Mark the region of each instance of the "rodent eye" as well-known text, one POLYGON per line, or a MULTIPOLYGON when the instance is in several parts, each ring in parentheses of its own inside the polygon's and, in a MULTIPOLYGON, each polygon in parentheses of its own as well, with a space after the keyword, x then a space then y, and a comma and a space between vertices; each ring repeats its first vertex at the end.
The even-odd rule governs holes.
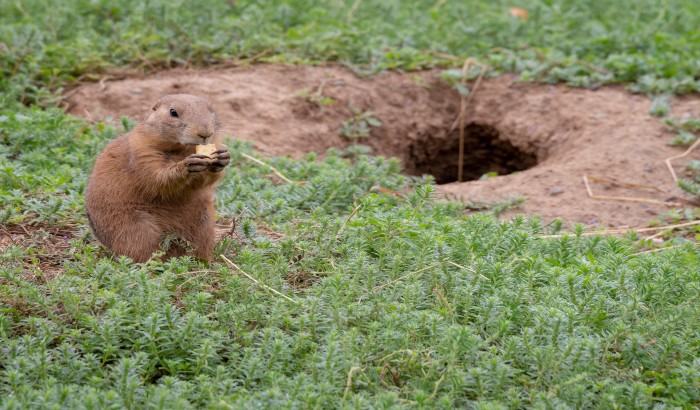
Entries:
POLYGON ((178 117, 178 114, 176 110, 171 108, 170 111, 170 115, 173 117, 178 117))

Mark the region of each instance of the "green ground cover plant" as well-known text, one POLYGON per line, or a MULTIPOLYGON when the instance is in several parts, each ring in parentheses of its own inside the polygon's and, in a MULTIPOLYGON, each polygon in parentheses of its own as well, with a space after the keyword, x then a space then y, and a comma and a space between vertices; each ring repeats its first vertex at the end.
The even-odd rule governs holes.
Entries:
POLYGON ((0 253, 0 334, 3 352, 0 362, 0 398, 3 408, 59 406, 77 408, 394 407, 398 406, 447 408, 472 405, 482 408, 555 407, 608 407, 690 406, 700 403, 699 315, 700 259, 692 243, 679 241, 674 249, 638 255, 633 247, 634 233, 621 238, 572 236, 540 238, 560 226, 546 227, 537 218, 500 222, 488 215, 464 216, 461 204, 433 201, 431 183, 400 175, 397 161, 369 156, 345 158, 343 152, 331 151, 325 160, 276 158, 271 164, 302 185, 275 182, 268 170, 240 156, 251 152, 246 144, 231 143, 235 172, 229 172, 217 198, 220 214, 236 218, 234 233, 216 248, 259 281, 291 298, 291 302, 260 287, 220 261, 207 267, 184 258, 138 265, 110 257, 90 240, 80 195, 94 155, 117 131, 64 116, 60 110, 33 109, 31 117, 3 111, 3 131, 26 142, 0 145, 4 168, 2 205, 5 226, 26 225, 36 243, 53 228, 63 228, 68 244, 59 254, 60 273, 48 279, 39 272, 52 250, 12 243, 0 253), (403 199, 387 192, 407 192, 403 199), (31 134, 37 129, 54 131, 31 134))
POLYGON ((77 0, 58 2, 47 8, 44 1, 4 1, 0 2, 0 74, 4 86, 13 84, 13 97, 28 103, 46 100, 46 92, 80 78, 97 78, 107 71, 131 69, 153 70, 180 65, 210 65, 226 59, 262 59, 313 63, 338 62, 355 68, 358 72, 369 73, 388 68, 411 69, 441 65, 459 66, 467 56, 491 64, 491 73, 518 72, 526 79, 566 82, 573 85, 590 87, 610 83, 628 83, 633 90, 656 93, 697 91, 700 54, 698 47, 700 11, 693 0, 624 0, 615 2, 546 0, 494 1, 395 0, 385 1, 292 0, 280 1, 212 1, 203 6, 195 2, 155 0, 140 2, 125 0, 77 0), (513 6, 528 10, 526 21, 508 13, 513 6), (456 56, 458 61, 436 56, 440 53, 456 56))
POLYGON ((692 153, 700 142, 698 142, 698 135, 700 135, 700 121, 698 118, 688 117, 681 119, 676 118, 667 115, 663 122, 676 134, 668 145, 688 148, 681 155, 682 157, 680 170, 681 176, 677 181, 677 185, 690 197, 696 200, 700 200, 700 161, 693 159, 688 159, 687 155, 692 153))
MULTIPOLYGON (((459 65, 467 55, 491 64, 494 73, 514 71, 526 79, 563 81, 580 87, 619 82, 637 91, 667 95, 698 90, 698 8, 690 0, 597 2, 539 1, 505 2, 219 1, 203 7, 195 2, 66 1, 47 8, 43 1, 0 1, 0 238, 0 268, 0 408, 456 408, 692 408, 700 405, 700 254, 695 243, 679 237, 651 253, 639 247, 639 235, 586 236, 579 225, 571 235, 556 236, 564 223, 521 217, 501 222, 489 214, 468 215, 465 204, 435 200, 432 180, 403 176, 397 160, 372 156, 360 146, 301 159, 273 158, 265 160, 297 184, 285 183, 245 155, 257 156, 248 145, 231 140, 232 164, 217 194, 218 212, 230 230, 215 250, 239 266, 234 268, 219 258, 209 266, 184 258, 138 264, 112 257, 93 241, 83 211, 83 189, 96 153, 123 130, 67 116, 54 106, 58 90, 76 80, 182 65, 212 65, 231 58, 310 63, 341 62, 366 75, 380 70, 459 65), (508 14, 509 6, 528 10, 527 22, 508 14), (240 269, 260 281, 260 286, 241 274, 240 269)), ((679 132, 697 133, 694 123, 674 123, 679 132)))

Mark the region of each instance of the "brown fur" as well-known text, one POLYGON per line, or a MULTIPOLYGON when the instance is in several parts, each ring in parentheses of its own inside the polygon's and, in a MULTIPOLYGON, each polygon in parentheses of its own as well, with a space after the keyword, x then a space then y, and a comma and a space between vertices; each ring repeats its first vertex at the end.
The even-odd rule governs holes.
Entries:
POLYGON ((156 102, 149 117, 130 131, 110 142, 96 160, 86 191, 86 208, 89 221, 96 237, 116 254, 128 256, 136 262, 144 262, 169 239, 181 238, 189 242, 187 247, 178 239, 166 249, 165 258, 190 254, 201 259, 210 260, 215 244, 213 195, 215 183, 221 179, 224 167, 229 163, 230 155, 220 143, 218 133, 219 123, 209 103, 200 97, 181 94, 164 96, 156 102), (211 157, 195 154, 194 144, 216 144, 218 149, 211 157), (171 109, 177 110, 174 117, 171 109))

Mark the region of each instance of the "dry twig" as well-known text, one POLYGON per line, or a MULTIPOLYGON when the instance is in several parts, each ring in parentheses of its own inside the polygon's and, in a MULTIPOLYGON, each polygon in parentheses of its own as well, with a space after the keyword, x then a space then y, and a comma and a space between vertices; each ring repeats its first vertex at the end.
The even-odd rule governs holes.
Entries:
POLYGON ((460 265, 452 261, 446 259, 445 263, 447 263, 464 270, 469 272, 475 275, 481 279, 489 282, 489 278, 480 273, 477 273, 473 268, 460 265))
POLYGON ((460 112, 457 118, 451 127, 449 132, 452 132, 457 125, 459 125, 459 148, 458 171, 458 176, 457 181, 462 183, 463 179, 464 145, 465 141, 466 110, 474 95, 479 87, 488 68, 488 66, 470 58, 467 58, 464 63, 462 70, 463 77, 462 80, 462 84, 466 89, 466 84, 469 70, 472 65, 478 66, 480 69, 478 76, 473 87, 467 96, 463 95, 461 96, 460 105, 460 112))
POLYGON ((358 371, 362 371, 362 367, 358 366, 360 365, 356 365, 352 367, 348 373, 347 381, 346 381, 344 393, 342 399, 343 403, 346 400, 352 386, 352 378, 354 374, 358 371))
POLYGON ((679 248, 682 245, 673 245, 675 246, 670 246, 662 248, 652 249, 635 253, 633 255, 637 256, 639 255, 653 253, 661 252, 661 251, 679 248))
POLYGON ((662 235, 668 231, 671 231, 680 228, 692 226, 700 224, 700 220, 698 221, 694 221, 686 223, 670 225, 661 227, 659 227, 655 230, 659 230, 660 231, 655 234, 647 237, 644 239, 653 239, 658 237, 662 235))
MULTIPOLYGON (((662 201, 653 199, 637 197, 608 196, 602 195, 594 195, 591 188, 589 181, 589 176, 583 174, 583 180, 588 194, 590 198, 600 200, 611 200, 633 202, 642 202, 655 204, 668 206, 673 207, 677 207, 682 206, 682 203, 674 201, 662 201)), ((634 186, 641 187, 641 185, 631 184, 625 184, 622 186, 626 186, 630 187, 634 186)), ((600 178, 594 178, 601 181, 606 179, 600 178)))
POLYGON ((421 269, 420 270, 409 273, 391 281, 382 285, 376 287, 371 290, 375 292, 384 288, 388 286, 404 279, 410 276, 418 274, 441 265, 443 263, 436 263, 421 269))
MULTIPOLYGON (((216 271, 210 271, 206 270, 208 271, 199 271, 200 273, 194 275, 183 282, 176 287, 176 294, 180 294, 183 286, 191 281, 201 277, 205 276, 210 273, 214 273, 216 271)), ((197 272, 184 272, 187 274, 195 273, 197 272)), ((174 276, 178 276, 180 275, 176 275, 174 276)))
POLYGON ((256 158, 242 152, 240 154, 245 158, 254 162, 259 165, 263 166, 269 169, 282 180, 288 183, 298 185, 303 185, 307 182, 303 181, 299 182, 290 180, 279 171, 275 168, 256 158))
POLYGON ((590 175, 585 176, 591 181, 606 183, 625 188, 636 188, 648 190, 666 194, 671 194, 657 187, 649 185, 632 183, 619 181, 611 178, 606 178, 598 177, 590 175))
POLYGON ((361 208, 362 204, 358 204, 360 205, 357 205, 349 216, 345 221, 339 230, 335 238, 335 241, 337 241, 342 233, 346 227, 347 223, 354 217, 359 210, 361 208))
POLYGON ((245 272, 239 267, 222 254, 221 256, 230 266, 234 268, 243 275, 254 282, 256 284, 264 289, 284 298, 289 301, 298 304, 299 302, 264 284, 263 284, 253 277, 245 272))
MULTIPOLYGON (((655 227, 643 228, 621 228, 602 231, 585 232, 580 235, 583 236, 587 236, 602 235, 602 236, 623 234, 632 231, 640 233, 646 232, 661 231, 691 226, 700 224, 700 220, 679 224, 655 227)), ((567 234, 545 235, 538 236, 541 238, 561 238, 561 237, 573 235, 572 233, 565 233, 567 234)))
POLYGON ((679 159, 684 157, 690 154, 700 143, 700 139, 697 139, 686 151, 678 155, 673 156, 666 159, 665 161, 674 181, 674 182, 678 183, 678 179, 674 169, 671 163, 672 160, 679 159))
POLYGON ((369 189, 370 192, 373 191, 379 192, 390 195, 394 197, 406 200, 406 196, 402 194, 399 192, 382 187, 378 185, 375 185, 369 189))
POLYGON ((457 57, 457 56, 440 52, 433 50, 420 50, 421 55, 422 54, 431 55, 439 58, 454 61, 461 61, 461 58, 457 57))

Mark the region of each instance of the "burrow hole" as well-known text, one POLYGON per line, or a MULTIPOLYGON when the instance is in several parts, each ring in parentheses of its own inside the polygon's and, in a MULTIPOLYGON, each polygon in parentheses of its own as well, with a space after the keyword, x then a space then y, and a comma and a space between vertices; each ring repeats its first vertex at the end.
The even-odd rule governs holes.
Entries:
MULTIPOLYGON (((465 138, 463 170, 463 181, 476 180, 489 173, 504 175, 529 169, 537 165, 537 156, 533 153, 523 151, 516 147, 508 140, 501 137, 497 129, 489 125, 477 123, 470 123, 465 128, 465 138)), ((411 162, 410 167, 412 172, 419 175, 426 174, 434 175, 437 184, 444 184, 457 181, 458 175, 459 141, 459 131, 455 130, 445 138, 436 138, 432 135, 424 135, 412 145, 409 154, 411 162)))

